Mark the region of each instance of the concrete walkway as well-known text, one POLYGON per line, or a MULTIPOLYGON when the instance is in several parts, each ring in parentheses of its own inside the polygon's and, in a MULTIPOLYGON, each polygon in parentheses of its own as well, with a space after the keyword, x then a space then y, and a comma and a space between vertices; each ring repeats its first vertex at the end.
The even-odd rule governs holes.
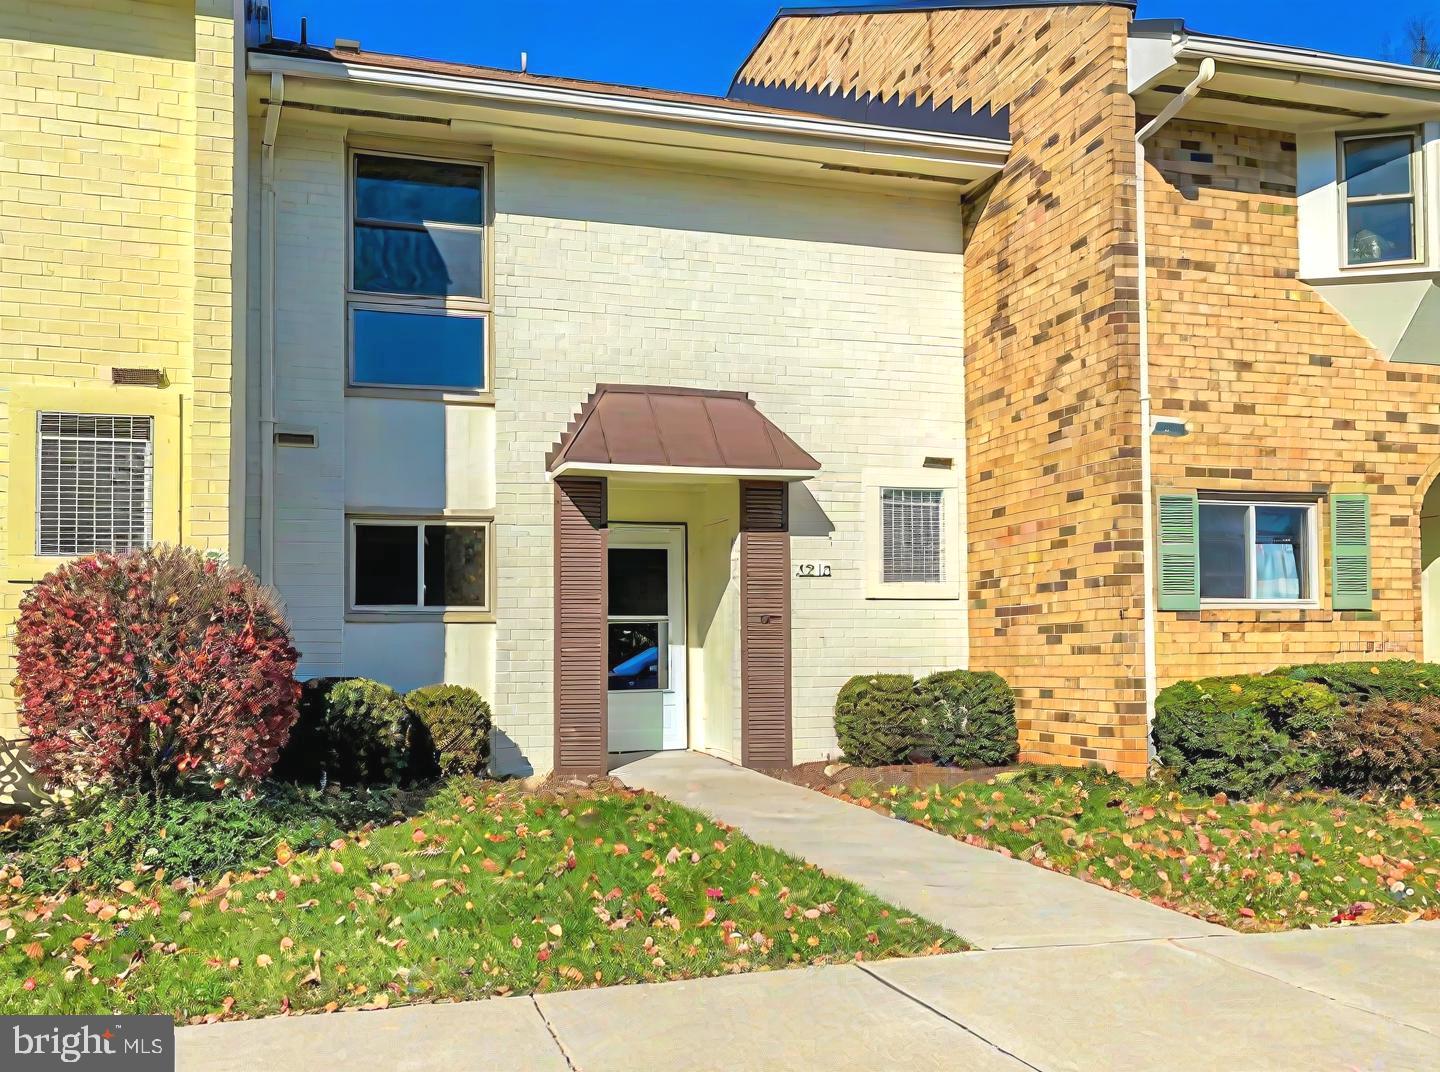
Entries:
POLYGON ((1228 935, 1227 929, 937 834, 701 754, 661 752, 615 770, 612 774, 632 787, 650 790, 737 827, 753 839, 772 845, 864 886, 891 902, 945 926, 982 949, 996 949, 1228 935))
POLYGON ((243 1072, 338 1067, 354 1072, 721 1072, 733 1070, 859 1072, 898 1068, 950 1068, 974 1072, 1212 1072, 1221 1068, 1256 1072, 1422 1072, 1440 1067, 1440 1017, 1432 997, 1440 969, 1440 923, 1283 934, 1016 949, 571 992, 524 998, 181 1028, 177 1035, 180 1072, 243 1072))

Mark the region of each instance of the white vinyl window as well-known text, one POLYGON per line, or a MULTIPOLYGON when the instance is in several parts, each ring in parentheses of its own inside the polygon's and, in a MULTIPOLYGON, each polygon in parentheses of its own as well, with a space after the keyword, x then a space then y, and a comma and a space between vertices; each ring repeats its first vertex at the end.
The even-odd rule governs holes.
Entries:
POLYGON ((884 488, 881 493, 882 517, 882 576, 884 583, 937 583, 945 581, 943 489, 884 488))
POLYGON ((372 518, 355 518, 350 523, 350 578, 351 608, 357 610, 443 611, 449 609, 490 610, 490 521, 423 520, 372 518))
POLYGON ((1422 259, 1419 191, 1421 170, 1418 133, 1411 131, 1393 131, 1340 137, 1339 144, 1344 245, 1343 262, 1348 268, 1413 263, 1422 259))
POLYGON ((152 541, 154 421, 152 417, 54 413, 38 413, 36 554, 43 556, 68 556, 102 552, 118 552, 147 548, 152 541))
POLYGON ((358 387, 380 387, 476 393, 488 390, 487 360, 489 299, 487 284, 485 167, 474 163, 410 157, 358 150, 352 156, 352 206, 348 326, 349 336, 349 384, 358 387))
POLYGON ((1317 506, 1313 503, 1202 500, 1198 503, 1200 600, 1215 603, 1310 603, 1318 599, 1317 506))
POLYGON ((965 542, 961 516, 962 492, 954 463, 947 465, 862 470, 861 482, 864 507, 865 597, 869 599, 908 600, 958 599, 965 575, 960 555, 965 542))

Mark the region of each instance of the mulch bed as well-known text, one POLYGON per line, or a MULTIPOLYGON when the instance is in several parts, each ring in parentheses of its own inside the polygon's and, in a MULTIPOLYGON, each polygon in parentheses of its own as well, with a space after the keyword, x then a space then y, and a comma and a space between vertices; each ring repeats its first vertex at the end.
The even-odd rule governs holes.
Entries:
POLYGON ((864 768, 846 766, 835 761, 819 761, 783 768, 767 770, 763 773, 789 783, 816 790, 835 792, 845 791, 852 782, 862 780, 872 787, 883 789, 894 787, 906 788, 938 786, 947 787, 970 782, 983 781, 1019 768, 1015 766, 1002 767, 964 768, 944 767, 926 763, 864 768), (827 768, 833 769, 834 773, 826 775, 827 768))

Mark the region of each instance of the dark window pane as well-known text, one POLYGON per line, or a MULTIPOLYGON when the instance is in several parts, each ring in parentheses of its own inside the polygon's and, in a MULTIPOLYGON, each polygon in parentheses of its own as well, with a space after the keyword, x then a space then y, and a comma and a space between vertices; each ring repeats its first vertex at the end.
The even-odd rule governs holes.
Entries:
POLYGON ((482 273, 483 240, 479 232, 434 226, 421 230, 358 224, 355 229, 353 290, 366 292, 414 295, 479 297, 483 296, 482 273))
POLYGON ((1347 195, 1352 198, 1373 196, 1410 194, 1412 190, 1412 173, 1411 156, 1413 145, 1411 136, 1398 136, 1358 140, 1345 143, 1345 174, 1347 185, 1347 195))
POLYGON ((1353 265, 1412 260, 1415 254, 1413 218, 1413 203, 1407 200, 1398 202, 1357 203, 1348 206, 1349 263, 1353 265))
POLYGON ((1202 504, 1199 508, 1200 536, 1200 595, 1206 599, 1242 599, 1247 597, 1248 573, 1246 519, 1248 508, 1242 505, 1202 504))
POLYGON ((616 548, 609 551, 609 614, 613 616, 668 615, 668 552, 663 549, 616 548))
POLYGON ((475 390, 484 386, 484 361, 485 327, 483 318, 380 311, 360 309, 353 314, 354 362, 353 382, 360 384, 443 387, 475 390))
POLYGON ((458 164, 384 157, 359 156, 356 162, 355 210, 357 218, 417 223, 435 221, 479 226, 483 222, 482 173, 480 167, 458 164))
POLYGON ((1256 599, 1298 600, 1309 597, 1304 565, 1306 558, 1307 513, 1303 508, 1258 506, 1255 511, 1256 599))
POLYGON ((424 604, 433 607, 484 607, 487 599, 485 549, 485 529, 479 526, 429 525, 425 529, 424 569, 425 591, 424 604))
POLYGON ((609 690, 652 691, 659 688, 660 627, 658 623, 611 623, 608 627, 609 690))
POLYGON ((356 606, 415 606, 418 601, 416 527, 408 525, 360 525, 355 525, 355 571, 354 594, 356 606))

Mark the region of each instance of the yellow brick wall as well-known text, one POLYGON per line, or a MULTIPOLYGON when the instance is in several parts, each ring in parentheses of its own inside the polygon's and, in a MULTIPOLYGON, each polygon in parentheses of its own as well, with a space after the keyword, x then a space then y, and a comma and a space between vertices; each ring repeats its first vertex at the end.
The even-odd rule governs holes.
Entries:
POLYGON ((13 517, 33 515, 34 501, 9 501, 16 450, 33 450, 32 430, 13 423, 35 405, 62 405, 68 393, 116 413, 178 412, 181 450, 154 477, 179 516, 155 519, 157 531, 175 531, 184 542, 225 552, 230 548, 231 232, 234 125, 234 31, 229 0, 9 0, 0 7, 0 517, 0 734, 15 730, 11 636, 17 605, 37 568, 12 535, 13 517), (168 382, 164 388, 112 387, 111 368, 162 368, 168 382))
POLYGON ((1260 671, 1298 662, 1421 656, 1419 507, 1440 465, 1440 374, 1428 367, 1390 363, 1315 291, 1297 278, 1299 260, 1295 145, 1283 134, 1240 127, 1174 121, 1149 146, 1147 195, 1152 337, 1152 390, 1156 414, 1188 421, 1188 436, 1154 440, 1154 483, 1200 491, 1293 494, 1320 498, 1321 607, 1307 610, 1211 610, 1159 613, 1157 655, 1161 683, 1213 674, 1260 671), (1367 491, 1371 496, 1374 609, 1367 613, 1330 609, 1328 507, 1322 498, 1332 489, 1367 491))
POLYGON ((1137 291, 1133 190, 1135 112, 1125 86, 1127 7, 1061 5, 1039 8, 838 15, 781 19, 741 73, 759 83, 875 93, 1010 109, 1012 159, 976 217, 966 253, 965 334, 971 667, 1002 673, 1017 690, 1022 758, 1033 762, 1103 763, 1130 776, 1145 772, 1147 753, 1141 626, 1143 600, 1139 449, 1137 291))

